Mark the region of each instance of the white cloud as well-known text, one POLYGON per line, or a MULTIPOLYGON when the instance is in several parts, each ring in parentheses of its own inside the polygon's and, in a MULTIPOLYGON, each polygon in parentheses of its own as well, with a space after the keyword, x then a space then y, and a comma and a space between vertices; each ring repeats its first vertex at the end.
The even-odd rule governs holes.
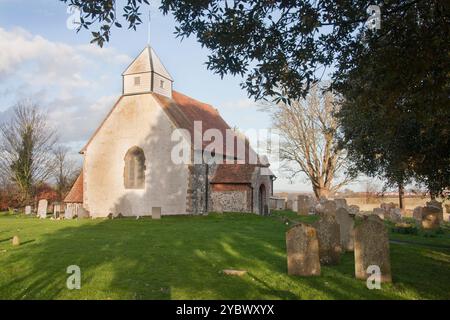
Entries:
POLYGON ((121 72, 132 59, 126 55, 118 52, 113 48, 102 48, 92 45, 80 45, 74 46, 61 42, 54 42, 39 35, 35 35, 21 28, 6 30, 0 27, 0 117, 4 118, 8 113, 8 108, 16 102, 25 98, 30 99, 46 110, 51 123, 58 131, 60 142, 77 147, 87 141, 90 136, 112 107, 120 92, 116 86, 120 82, 121 72), (3 114, 1 110, 6 110, 3 114))

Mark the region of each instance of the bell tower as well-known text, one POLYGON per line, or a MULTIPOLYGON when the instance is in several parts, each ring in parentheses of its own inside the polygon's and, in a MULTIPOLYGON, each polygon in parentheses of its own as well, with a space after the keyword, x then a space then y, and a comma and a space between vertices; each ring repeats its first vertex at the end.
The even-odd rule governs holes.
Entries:
POLYGON ((147 93, 154 92, 170 98, 172 97, 172 88, 173 80, 168 72, 153 49, 148 44, 133 62, 128 67, 122 74, 123 80, 123 95, 147 93))

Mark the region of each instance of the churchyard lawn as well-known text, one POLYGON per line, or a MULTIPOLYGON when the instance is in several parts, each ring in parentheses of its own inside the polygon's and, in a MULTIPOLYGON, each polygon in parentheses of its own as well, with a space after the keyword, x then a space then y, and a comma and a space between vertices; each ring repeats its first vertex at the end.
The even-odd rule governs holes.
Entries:
POLYGON ((143 219, 89 220, 42 220, 21 215, 0 214, 0 299, 450 299, 450 231, 447 224, 441 233, 413 235, 390 233, 390 243, 393 284, 382 284, 381 290, 368 290, 364 281, 354 279, 354 262, 353 253, 344 254, 338 266, 323 266, 321 277, 303 277, 287 275, 285 232, 293 221, 313 221, 315 216, 300 217, 290 212, 279 212, 272 216, 264 217, 248 214, 214 214, 204 217, 164 217, 160 220, 143 219), (71 265, 78 265, 81 269, 81 290, 70 290, 66 288, 67 268, 71 265), (223 275, 222 269, 235 269, 248 271, 244 276, 223 275), (15 235, 19 235, 21 246, 12 246, 11 238, 15 235))

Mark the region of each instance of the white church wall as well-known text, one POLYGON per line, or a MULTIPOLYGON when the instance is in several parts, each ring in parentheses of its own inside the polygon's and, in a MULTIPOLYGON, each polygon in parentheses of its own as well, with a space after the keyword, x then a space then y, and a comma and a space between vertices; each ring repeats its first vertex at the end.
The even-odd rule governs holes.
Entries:
POLYGON ((125 216, 151 215, 152 207, 162 207, 162 215, 179 214, 186 214, 186 200, 188 184, 188 167, 184 164, 174 164, 171 160, 171 154, 172 146, 177 143, 170 141, 173 127, 169 119, 151 94, 124 96, 88 146, 86 150, 84 167, 85 189, 85 206, 93 217, 106 216, 110 213, 116 214, 121 213, 125 216), (143 149, 145 156, 145 189, 124 189, 124 158, 127 151, 133 146, 137 146, 143 149))

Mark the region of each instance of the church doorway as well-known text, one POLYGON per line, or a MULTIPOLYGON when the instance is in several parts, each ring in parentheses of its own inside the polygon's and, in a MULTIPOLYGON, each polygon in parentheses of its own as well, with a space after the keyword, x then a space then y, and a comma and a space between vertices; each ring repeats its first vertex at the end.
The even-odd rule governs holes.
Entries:
POLYGON ((259 206, 258 204, 259 213, 260 215, 264 215, 267 214, 266 206, 266 189, 264 185, 265 184, 261 184, 259 190, 259 206))

